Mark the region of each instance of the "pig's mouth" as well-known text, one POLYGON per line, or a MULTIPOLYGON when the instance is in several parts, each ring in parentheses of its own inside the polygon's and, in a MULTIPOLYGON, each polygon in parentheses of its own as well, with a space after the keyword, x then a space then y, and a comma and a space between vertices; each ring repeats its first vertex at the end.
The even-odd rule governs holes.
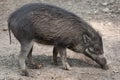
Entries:
POLYGON ((85 55, 92 59, 93 60, 101 66, 101 68, 105 69, 106 71, 108 69, 107 62, 104 56, 102 55, 104 54, 98 55, 93 53, 88 49, 90 48, 86 48, 85 51, 85 55))

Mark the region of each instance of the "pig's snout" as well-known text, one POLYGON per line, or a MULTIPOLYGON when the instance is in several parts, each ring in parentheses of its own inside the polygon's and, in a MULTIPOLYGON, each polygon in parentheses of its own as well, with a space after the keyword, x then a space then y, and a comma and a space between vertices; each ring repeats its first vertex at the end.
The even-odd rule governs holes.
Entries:
POLYGON ((97 57, 95 61, 100 65, 102 69, 107 70, 110 68, 108 67, 107 62, 104 56, 103 55, 99 55, 98 58, 97 57))
POLYGON ((101 66, 101 68, 105 70, 109 69, 107 63, 107 62, 104 56, 102 55, 104 54, 98 55, 92 53, 87 49, 85 50, 86 54, 84 54, 92 59, 101 66))

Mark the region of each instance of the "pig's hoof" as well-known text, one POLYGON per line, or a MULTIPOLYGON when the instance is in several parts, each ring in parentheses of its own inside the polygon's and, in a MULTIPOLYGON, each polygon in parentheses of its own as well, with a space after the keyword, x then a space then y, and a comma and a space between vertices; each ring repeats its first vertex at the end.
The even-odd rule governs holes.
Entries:
POLYGON ((63 64, 64 69, 67 70, 71 70, 71 68, 69 64, 67 62, 64 66, 63 64))
POLYGON ((103 67, 102 65, 102 69, 107 70, 109 69, 109 66, 108 65, 104 65, 103 67))
POLYGON ((53 63, 54 65, 58 65, 57 61, 54 61, 53 63))
POLYGON ((39 69, 44 65, 40 64, 39 64, 35 62, 27 62, 27 66, 31 69, 39 69))
POLYGON ((42 64, 32 63, 34 64, 30 64, 29 67, 32 69, 39 69, 44 65, 42 64))
POLYGON ((54 63, 54 65, 58 65, 58 63, 54 63))
POLYGON ((29 74, 27 70, 22 70, 21 73, 22 76, 26 76, 29 77, 29 74))

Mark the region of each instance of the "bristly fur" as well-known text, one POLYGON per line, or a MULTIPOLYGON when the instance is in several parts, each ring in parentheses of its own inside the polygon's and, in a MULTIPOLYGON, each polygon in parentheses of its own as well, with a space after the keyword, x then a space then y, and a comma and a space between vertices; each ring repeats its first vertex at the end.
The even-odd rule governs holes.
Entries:
MULTIPOLYGON (((24 40, 30 40, 34 39, 38 42, 43 44, 54 45, 60 45, 68 47, 73 46, 77 46, 75 45, 81 44, 81 50, 84 46, 84 44, 82 38, 83 35, 86 34, 94 41, 94 39, 98 39, 95 41, 99 42, 101 38, 101 37, 97 31, 90 26, 92 25, 90 25, 82 19, 71 12, 68 11, 55 6, 50 5, 46 4, 36 3, 31 3, 33 4, 28 4, 20 8, 11 14, 11 15, 8 20, 9 33, 10 33, 10 29, 12 31, 14 35, 20 42, 20 43, 24 40)), ((11 41, 11 34, 10 36, 10 43, 11 41)))

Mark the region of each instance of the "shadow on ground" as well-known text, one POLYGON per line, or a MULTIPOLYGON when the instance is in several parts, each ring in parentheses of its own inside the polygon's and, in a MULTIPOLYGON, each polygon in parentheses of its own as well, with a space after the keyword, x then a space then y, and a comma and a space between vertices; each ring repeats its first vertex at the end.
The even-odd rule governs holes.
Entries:
MULTIPOLYGON (((33 56, 33 60, 39 64, 43 64, 45 68, 46 67, 48 66, 57 67, 62 66, 61 59, 62 58, 58 57, 58 65, 54 65, 52 61, 52 56, 40 55, 36 55, 38 56, 33 56)), ((18 55, 10 55, 8 56, 2 56, 0 59, 0 65, 3 66, 7 66, 8 68, 15 67, 19 67, 18 59, 18 55)), ((71 67, 88 67, 99 68, 99 66, 98 65, 93 63, 93 64, 90 63, 79 59, 71 58, 67 58, 68 62, 69 63, 71 67)))

